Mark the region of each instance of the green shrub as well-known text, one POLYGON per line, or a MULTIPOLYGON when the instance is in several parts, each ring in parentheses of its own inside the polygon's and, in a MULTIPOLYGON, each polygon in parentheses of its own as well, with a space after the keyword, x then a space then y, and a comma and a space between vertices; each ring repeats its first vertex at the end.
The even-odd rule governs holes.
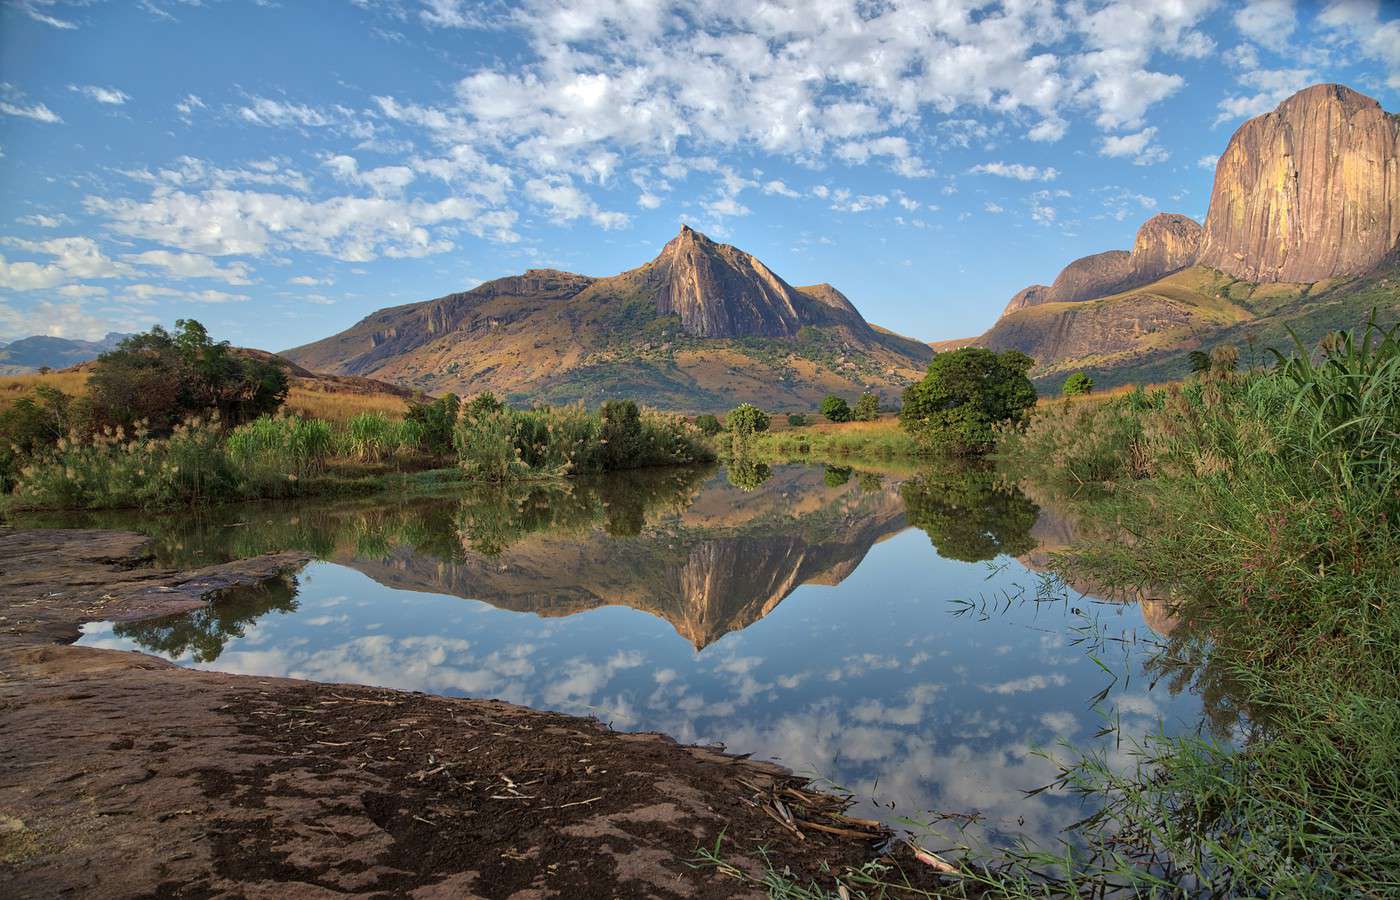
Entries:
POLYGON ((456 394, 448 393, 426 404, 414 403, 410 405, 405 417, 406 421, 419 423, 423 429, 421 445, 424 451, 436 456, 450 456, 454 451, 453 434, 457 419, 461 412, 461 402, 456 394))
POLYGON ((827 465, 824 470, 824 483, 830 487, 839 487, 845 485, 850 479, 853 471, 851 467, 845 466, 833 466, 827 465))
POLYGON ((739 438, 746 438, 768 430, 770 423, 769 415, 752 404, 744 403, 733 408, 726 416, 726 428, 730 433, 739 438))
POLYGON ((788 414, 787 421, 790 427, 804 427, 807 423, 806 417, 802 414, 788 414))
POLYGON ((90 439, 61 438, 54 448, 26 465, 21 471, 12 497, 15 507, 51 509, 149 508, 196 504, 235 496, 239 489, 236 473, 225 452, 223 431, 218 422, 196 418, 176 426, 168 439, 154 439, 141 427, 131 434, 121 426, 105 428, 90 439))
POLYGON ((857 401, 851 413, 853 421, 873 421, 879 418, 879 399, 874 393, 864 392, 857 401))
POLYGON ((820 404, 820 412, 828 421, 840 423, 850 421, 852 417, 852 412, 847 402, 841 397, 834 395, 827 395, 820 404))
POLYGON ((1062 386, 1061 393, 1063 397, 1072 397, 1091 393, 1094 384, 1092 378, 1081 371, 1076 371, 1067 377, 1062 386))
POLYGON ((926 446, 956 455, 977 455, 995 447, 998 429, 1023 423, 1036 401, 1036 391, 1026 374, 1034 362, 1024 354, 1013 350, 998 354, 986 349, 969 347, 934 355, 924 378, 905 390, 900 415, 901 425, 926 446))
POLYGON ((706 413, 697 416, 695 420, 695 426, 699 429, 701 433, 707 436, 712 437, 718 434, 723 430, 723 426, 715 415, 706 413))

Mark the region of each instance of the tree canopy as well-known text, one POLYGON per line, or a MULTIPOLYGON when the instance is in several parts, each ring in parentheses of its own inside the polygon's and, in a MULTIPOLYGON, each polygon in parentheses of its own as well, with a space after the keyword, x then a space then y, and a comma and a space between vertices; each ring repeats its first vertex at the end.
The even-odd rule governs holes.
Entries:
POLYGON ((993 449, 997 427, 1006 424, 1022 425, 1037 397, 1035 389, 1026 374, 1034 361, 1020 351, 1010 350, 998 353, 986 349, 969 347, 937 354, 929 364, 925 377, 905 390, 899 418, 903 427, 926 446, 959 455, 974 455, 993 449))
POLYGON ((852 415, 851 410, 846 400, 833 394, 825 397, 820 406, 820 413, 831 422, 846 422, 851 420, 852 415))

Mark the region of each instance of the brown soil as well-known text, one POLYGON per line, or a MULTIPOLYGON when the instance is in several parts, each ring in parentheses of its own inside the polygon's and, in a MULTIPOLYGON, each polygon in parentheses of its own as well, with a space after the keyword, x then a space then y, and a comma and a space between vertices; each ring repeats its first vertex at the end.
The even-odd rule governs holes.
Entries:
MULTIPOLYGON (((777 767, 677 743, 659 734, 619 734, 592 720, 536 711, 496 701, 453 699, 387 690, 193 671, 141 654, 68 646, 82 621, 134 619, 190 610, 227 592, 294 575, 306 559, 296 554, 276 554, 185 573, 148 568, 139 534, 94 531, 0 531, 0 878, 5 897, 318 897, 348 894, 429 897, 724 897, 760 893, 752 883, 695 862, 699 848, 720 845, 726 860, 750 877, 763 873, 762 849, 799 881, 833 885, 831 874, 873 859, 884 832, 840 815, 844 805, 777 767)), ((911 878, 931 884, 932 870, 899 854, 911 878)))

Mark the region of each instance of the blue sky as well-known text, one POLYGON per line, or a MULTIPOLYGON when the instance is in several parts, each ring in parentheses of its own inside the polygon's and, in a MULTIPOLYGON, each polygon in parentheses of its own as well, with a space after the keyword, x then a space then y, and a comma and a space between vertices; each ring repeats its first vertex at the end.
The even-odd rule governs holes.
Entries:
POLYGON ((0 0, 0 340, 36 333, 88 338, 193 316, 236 343, 279 350, 339 331, 375 309, 438 296, 535 266, 609 275, 649 260, 684 222, 755 254, 791 283, 833 282, 874 322, 929 341, 981 332, 1021 286, 1048 281, 1074 256, 1130 245, 1137 225, 1159 210, 1204 218, 1215 158, 1239 124, 1308 84, 1338 80, 1400 110, 1400 13, 1392 3, 1176 0, 1158 2, 818 0, 809 3, 633 0, 502 3, 453 0, 0 0))

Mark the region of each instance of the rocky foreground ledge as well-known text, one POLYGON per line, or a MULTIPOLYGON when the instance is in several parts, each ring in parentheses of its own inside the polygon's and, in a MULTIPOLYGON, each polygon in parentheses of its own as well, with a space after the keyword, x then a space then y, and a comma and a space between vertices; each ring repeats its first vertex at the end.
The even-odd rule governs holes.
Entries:
MULTIPOLYGON (((189 611, 228 592, 295 575, 307 557, 279 553, 184 573, 151 568, 141 535, 118 531, 0 531, 0 884, 6 897, 99 896, 313 897, 352 894, 428 897, 728 897, 753 892, 752 883, 694 863, 698 848, 721 844, 726 861, 755 877, 763 871, 760 847, 798 880, 832 884, 830 874, 870 860, 888 833, 841 813, 845 805, 778 767, 676 743, 663 735, 614 733, 593 720, 531 710, 506 703, 188 670, 142 654, 71 646, 83 621, 135 619, 189 611)), ((929 882, 932 871, 916 861, 903 866, 913 880, 929 882)))

